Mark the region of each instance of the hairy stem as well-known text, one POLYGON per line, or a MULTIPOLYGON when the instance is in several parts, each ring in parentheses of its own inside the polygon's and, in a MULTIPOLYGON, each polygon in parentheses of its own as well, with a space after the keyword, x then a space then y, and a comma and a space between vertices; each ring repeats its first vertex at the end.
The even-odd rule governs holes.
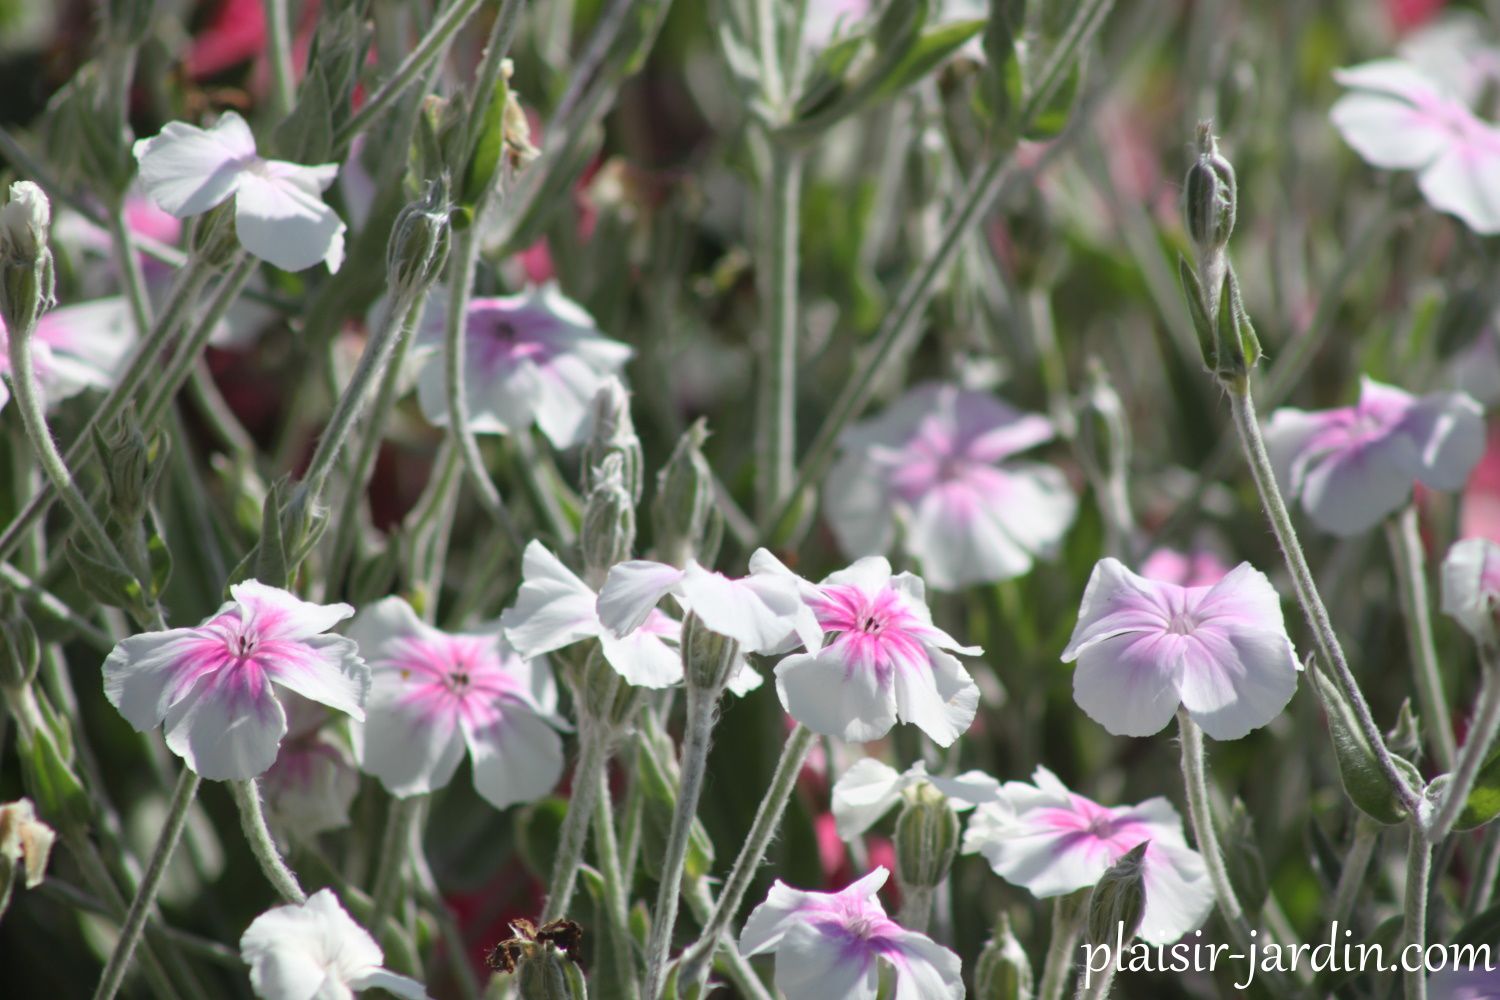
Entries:
POLYGON ((1483 665, 1483 680, 1477 709, 1440 804, 1427 832, 1428 840, 1435 844, 1450 833, 1460 816, 1479 773, 1500 729, 1500 652, 1491 643, 1481 645, 1481 658, 1483 665))
POLYGON ((270 66, 271 84, 269 111, 278 122, 292 111, 295 90, 292 48, 287 0, 263 0, 267 55, 270 66))
MULTIPOLYGON (((1409 825, 1409 839, 1404 898, 1403 938, 1407 942, 1406 949, 1421 954, 1426 950, 1427 901, 1432 860, 1432 849, 1416 823, 1409 825)), ((1420 967, 1422 963, 1416 961, 1417 970, 1404 973, 1405 1000, 1426 1000, 1426 971, 1420 967)))
POLYGON ((1077 901, 1072 897, 1064 896, 1054 900, 1052 906, 1051 934, 1044 962, 1042 978, 1037 991, 1037 1000, 1064 1000, 1069 979, 1075 966, 1075 954, 1083 928, 1083 914, 1077 901))
POLYGON ((562 917, 567 913, 574 891, 601 780, 608 758, 610 736, 600 721, 584 716, 579 720, 579 754, 572 781, 573 792, 559 836, 558 847, 541 922, 545 923, 562 917))
POLYGON ((395 799, 390 805, 380 851, 375 867, 375 877, 372 896, 374 902, 370 926, 380 927, 394 911, 401 889, 413 824, 420 809, 421 795, 395 799))
MULTIPOLYGON (((766 528, 765 519, 787 498, 795 475, 798 314, 798 255, 800 239, 800 199, 804 154, 772 139, 769 155, 771 163, 764 189, 766 231, 761 241, 762 257, 757 268, 763 279, 763 311, 767 327, 761 369, 761 396, 758 431, 760 452, 759 503, 757 512, 766 528)), ((774 30, 768 44, 776 44, 774 30)))
POLYGON ((280 897, 289 903, 304 903, 307 897, 296 876, 281 856, 266 822, 262 806, 260 790, 255 779, 230 782, 230 788, 239 812, 243 832, 255 858, 265 876, 280 897))
POLYGON ((1178 710, 1178 720, 1181 749, 1181 766, 1190 821, 1199 851, 1202 855, 1217 897, 1218 905, 1238 944, 1247 948, 1252 940, 1244 911, 1231 884, 1214 823, 1208 790, 1202 732, 1183 709, 1178 710))
POLYGON ((1456 741, 1437 659, 1426 576, 1425 558, 1415 505, 1408 505, 1394 520, 1386 522, 1386 533, 1393 560, 1398 592, 1405 620, 1409 651, 1423 726, 1439 766, 1445 770, 1453 769, 1456 752, 1456 741))
POLYGON ((1347 852, 1337 885, 1329 907, 1329 924, 1340 923, 1347 925, 1354 911, 1360 892, 1365 886, 1370 863, 1379 837, 1380 829, 1373 821, 1366 819, 1362 814, 1356 817, 1353 841, 1347 852))
POLYGON ((636 1000, 640 994, 633 955, 634 943, 629 927, 629 885, 624 879, 621 866, 620 848, 616 834, 614 814, 607 770, 601 769, 598 775, 597 799, 593 819, 596 863, 603 880, 607 896, 606 915, 611 939, 609 952, 614 966, 613 987, 622 1000, 636 1000))

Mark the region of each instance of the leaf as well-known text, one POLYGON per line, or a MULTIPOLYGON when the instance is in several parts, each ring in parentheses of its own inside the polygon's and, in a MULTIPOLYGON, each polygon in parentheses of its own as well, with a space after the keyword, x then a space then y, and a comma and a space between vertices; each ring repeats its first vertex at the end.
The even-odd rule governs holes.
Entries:
POLYGON ((560 832, 569 806, 568 799, 553 796, 522 808, 516 813, 515 824, 516 840, 522 860, 535 876, 544 880, 550 878, 560 832))
POLYGON ((1488 754, 1477 775, 1473 787, 1455 824, 1455 830, 1469 830, 1486 824, 1500 814, 1500 741, 1496 742, 1488 754))
POLYGON ((1500 939, 1500 903, 1477 915, 1463 926, 1452 940, 1457 946, 1491 944, 1500 939))
POLYGON ((1193 324, 1205 366, 1211 371, 1217 369, 1214 328, 1208 313, 1202 287, 1194 269, 1187 259, 1179 254, 1178 262, 1179 278, 1193 324))
POLYGON ((1045 105, 1033 110, 1025 125, 1024 138, 1031 140, 1044 140, 1052 138, 1061 133, 1067 125, 1081 88, 1084 72, 1085 60, 1080 58, 1073 62, 1066 75, 1059 83, 1045 105))
POLYGON ((950 23, 923 32, 898 63, 875 89, 874 97, 881 98, 893 96, 924 77, 970 40, 980 33, 986 23, 982 19, 950 23))
MULTIPOLYGON (((1336 685, 1315 666, 1307 672, 1313 688, 1326 713, 1341 777, 1346 793, 1355 806, 1376 821, 1394 826, 1404 821, 1408 814, 1396 789, 1392 787, 1358 725, 1351 708, 1336 685)), ((1421 775, 1414 765, 1399 757, 1392 757, 1395 765, 1413 789, 1423 788, 1421 775)))
POLYGON ((74 539, 69 539, 64 548, 65 557, 72 568, 82 589, 93 598, 106 606, 137 610, 140 606, 141 588, 134 576, 117 567, 114 563, 101 560, 85 548, 84 544, 74 539))
POLYGON ((477 204, 493 181, 504 151, 505 107, 509 97, 509 87, 503 75, 497 82, 484 113, 472 154, 466 164, 460 198, 461 205, 469 211, 477 204))
POLYGON ((1225 861, 1231 883, 1245 910, 1254 917, 1264 904, 1269 891, 1264 861, 1256 840, 1253 822, 1243 801, 1236 797, 1232 804, 1229 818, 1223 834, 1225 861))
MULTIPOLYGON (((676 775, 667 771, 658 756, 647 747, 643 739, 639 746, 636 779, 642 783, 644 798, 642 818, 642 861, 652 878, 660 877, 662 860, 678 798, 678 780, 676 775)), ((696 879, 710 873, 714 858, 714 848, 700 819, 695 816, 690 829, 684 868, 687 879, 696 879)))

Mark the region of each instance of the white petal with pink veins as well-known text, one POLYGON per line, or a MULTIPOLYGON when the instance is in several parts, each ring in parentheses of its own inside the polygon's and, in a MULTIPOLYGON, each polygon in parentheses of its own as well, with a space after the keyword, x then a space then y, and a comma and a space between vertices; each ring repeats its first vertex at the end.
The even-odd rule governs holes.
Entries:
POLYGON ((501 615, 501 625, 509 641, 524 659, 559 649, 599 634, 602 629, 595 606, 598 596, 540 542, 532 539, 524 550, 522 582, 513 605, 501 615))
POLYGON ((164 726, 167 745, 194 771, 207 780, 246 780, 262 774, 274 764, 280 741, 287 729, 284 711, 270 690, 269 682, 262 676, 254 676, 244 667, 226 669, 205 677, 167 711, 164 726))
POLYGON ((794 654, 780 661, 775 668, 778 694, 784 707, 793 718, 815 732, 853 742, 863 742, 880 738, 890 731, 897 720, 897 704, 891 692, 883 688, 874 670, 847 669, 834 647, 826 647, 820 654, 794 654))
POLYGON ((563 753, 561 740, 554 728, 531 711, 516 706, 505 711, 499 721, 489 726, 476 729, 465 726, 464 738, 467 743, 473 764, 475 788, 483 798, 498 810, 516 803, 534 801, 548 794, 556 785, 563 772, 563 753))
POLYGON ((179 121, 170 123, 156 136, 136 142, 133 149, 144 191, 162 209, 180 219, 206 212, 235 193, 243 170, 256 158, 255 140, 248 126, 237 113, 227 110, 208 131, 179 121))
POLYGON ((635 560, 618 564, 611 568, 598 596, 596 608, 600 620, 604 627, 617 635, 624 635, 640 627, 659 602, 679 585, 684 577, 684 571, 669 565, 647 560, 635 560))

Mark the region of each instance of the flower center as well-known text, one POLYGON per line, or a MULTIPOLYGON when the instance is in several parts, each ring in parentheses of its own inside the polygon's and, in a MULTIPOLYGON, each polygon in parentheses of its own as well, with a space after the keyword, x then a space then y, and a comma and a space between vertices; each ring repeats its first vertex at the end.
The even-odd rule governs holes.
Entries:
POLYGON ((1167 626, 1167 633, 1181 635, 1191 635, 1198 624, 1188 612, 1178 612, 1172 616, 1167 626))
POLYGON ((230 648, 232 655, 242 660, 254 657, 258 644, 258 639, 251 633, 241 633, 234 636, 230 641, 230 648))
POLYGON ((878 634, 885 626, 884 620, 880 617, 873 613, 868 613, 862 617, 860 624, 860 629, 867 634, 878 634))
POLYGON ((1109 839, 1114 835, 1115 824, 1113 819, 1107 815, 1099 815, 1090 820, 1087 829, 1089 834, 1100 839, 1109 839))

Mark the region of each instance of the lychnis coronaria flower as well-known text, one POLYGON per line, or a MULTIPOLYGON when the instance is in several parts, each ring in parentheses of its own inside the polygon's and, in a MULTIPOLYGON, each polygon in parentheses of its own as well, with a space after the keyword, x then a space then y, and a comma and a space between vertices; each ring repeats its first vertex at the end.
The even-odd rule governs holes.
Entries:
POLYGON ((1431 206, 1459 217, 1469 228, 1480 234, 1500 233, 1500 129, 1476 117, 1456 92, 1406 60, 1384 59, 1335 72, 1335 79, 1350 90, 1331 109, 1330 118, 1345 140, 1371 165, 1384 169, 1417 171, 1417 185, 1431 206))
POLYGON ((226 111, 209 130, 180 122, 168 123, 157 136, 137 141, 134 147, 143 190, 158 206, 179 219, 199 215, 233 197, 237 238, 246 251, 286 271, 301 271, 323 261, 331 271, 337 271, 343 260, 345 224, 322 200, 322 192, 332 184, 339 170, 335 163, 308 166, 260 158, 250 126, 234 111, 226 111))
MULTIPOLYGON (((590 315, 550 284, 512 296, 471 300, 465 322, 465 388, 471 432, 500 434, 519 433, 535 423, 556 448, 566 448, 580 443, 587 435, 590 402, 607 379, 617 374, 634 353, 630 347, 602 335, 590 315)), ((430 356, 418 379, 419 401, 425 416, 435 425, 445 426, 449 419, 446 374, 440 343, 442 322, 429 322, 423 330, 430 356)))
POLYGON ((1213 586, 1187 587, 1135 575, 1116 559, 1106 557, 1097 564, 1086 587, 1073 635, 1062 655, 1063 662, 1079 661, 1074 676, 1074 698, 1089 716, 1116 735, 1145 736, 1156 733, 1170 721, 1180 704, 1207 735, 1222 740, 1239 739, 1279 715, 1296 691, 1298 662, 1285 629, 1279 597, 1265 575, 1244 562, 1213 586))
MULTIPOLYGON (((47 407, 88 389, 106 389, 113 385, 120 373, 122 363, 134 341, 129 307, 123 298, 114 297, 91 301, 42 313, 35 324, 32 343, 35 372, 47 407)), ((4 322, 0 319, 0 373, 7 377, 0 381, 0 408, 9 401, 8 335, 4 322)))
POLYGON ((319 605, 301 600, 287 591, 248 580, 231 587, 231 600, 200 626, 140 634, 119 642, 103 666, 105 696, 139 732, 164 725, 167 746, 203 778, 240 781, 258 776, 272 765, 287 727, 286 713, 272 690, 275 684, 361 720, 371 675, 352 640, 325 632, 354 613, 347 604, 319 605))
POLYGON ((1032 783, 1006 782, 998 802, 980 806, 968 823, 961 850, 966 854, 982 854, 997 874, 1040 898, 1060 896, 1094 885, 1114 863, 1143 842, 1149 842, 1144 859, 1145 912, 1137 934, 1152 945, 1169 944, 1204 923, 1216 898, 1202 857, 1185 843, 1180 815, 1166 798, 1156 797, 1134 806, 1107 808, 1069 790, 1047 768, 1037 768, 1032 783))
POLYGON ((897 1000, 961 1000, 965 995, 959 956, 920 933, 903 928, 888 917, 876 894, 888 879, 888 870, 880 867, 837 893, 804 892, 775 881, 766 899, 751 912, 740 938, 740 952, 746 956, 767 952, 775 952, 775 986, 789 1000, 877 1000, 882 964, 894 978, 897 1000))
POLYGON ((1496 613, 1500 606, 1500 544, 1485 538, 1469 538, 1454 544, 1442 564, 1442 610, 1456 621, 1477 643, 1488 644, 1496 641, 1496 613))
POLYGON ((563 770, 562 744, 556 730, 562 724, 549 703, 555 695, 545 661, 524 661, 512 651, 498 632, 450 634, 423 623, 401 597, 388 597, 362 610, 349 629, 369 661, 374 676, 364 725, 355 729, 356 753, 364 770, 377 777, 391 794, 404 797, 432 791, 449 783, 466 751, 471 758, 474 786, 481 796, 497 808, 540 798, 554 787, 563 770))
POLYGON ((832 788, 831 805, 839 836, 847 842, 864 833, 896 805, 908 791, 926 785, 943 795, 955 812, 962 812, 998 798, 999 782, 981 771, 971 771, 952 777, 929 775, 922 760, 901 773, 871 756, 860 760, 843 773, 832 788))
POLYGON ((825 579, 809 598, 820 628, 832 638, 822 648, 787 657, 776 666, 777 690, 787 713, 813 731, 851 741, 869 741, 885 736, 899 719, 916 725, 941 746, 951 745, 968 727, 976 714, 980 692, 953 652, 979 656, 979 647, 965 647, 933 624, 922 581, 910 573, 893 574, 889 561, 879 556, 862 559, 825 579))
POLYGON ((256 995, 264 1000, 349 1000, 358 992, 375 988, 405 1000, 428 1000, 423 984, 382 968, 383 952, 373 937, 347 914, 330 888, 312 894, 305 903, 274 907, 255 919, 240 938, 240 953, 250 968, 251 985, 256 995))
POLYGON ((294 694, 288 696, 284 706, 288 719, 288 729, 274 764, 262 777, 260 782, 270 817, 278 828, 301 837, 312 837, 322 832, 347 826, 349 822, 349 809, 359 789, 360 776, 346 741, 326 724, 330 717, 322 707, 294 694))
POLYGON ((923 578, 937 590, 952 590, 976 583, 1009 579, 1028 572, 1036 557, 1050 554, 1075 515, 1076 499, 1062 474, 1050 465, 1012 460, 1012 456, 1053 438, 1052 423, 1040 416, 1020 413, 991 396, 950 385, 926 384, 912 391, 877 418, 849 429, 841 439, 842 456, 831 470, 822 496, 827 520, 842 550, 851 557, 887 554, 899 535, 906 553, 920 561, 923 578))
POLYGON ((1289 498, 1300 496, 1303 508, 1317 526, 1336 535, 1354 535, 1375 525, 1409 501, 1416 480, 1437 491, 1459 490, 1484 451, 1482 408, 1470 397, 1460 392, 1439 392, 1418 397, 1365 377, 1357 405, 1312 412, 1291 408, 1276 410, 1265 428, 1266 444, 1279 481, 1289 498))

